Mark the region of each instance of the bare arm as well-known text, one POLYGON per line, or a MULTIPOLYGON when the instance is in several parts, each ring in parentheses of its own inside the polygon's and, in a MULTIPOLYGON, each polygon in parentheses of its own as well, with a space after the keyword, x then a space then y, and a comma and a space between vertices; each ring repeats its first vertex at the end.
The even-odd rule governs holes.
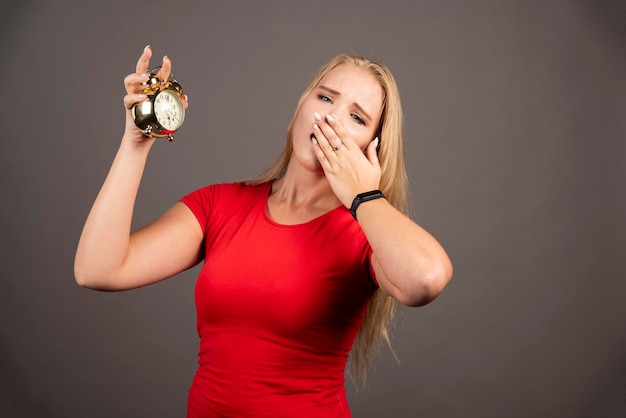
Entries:
MULTIPOLYGON (((194 265, 199 260, 202 237, 200 226, 191 211, 183 203, 177 203, 161 217, 147 226, 131 234, 130 229, 135 201, 149 151, 154 142, 154 138, 146 138, 134 124, 130 110, 134 104, 146 98, 140 94, 141 84, 148 78, 142 74, 147 71, 151 54, 150 48, 146 47, 137 64, 136 72, 124 78, 127 94, 124 99, 126 111, 126 129, 113 164, 88 216, 77 248, 74 267, 76 280, 79 285, 100 290, 124 290, 149 284, 169 277, 194 265)), ((164 58, 160 76, 166 79, 171 69, 170 59, 164 58)))
MULTIPOLYGON (((420 306, 428 303, 437 297, 452 278, 452 265, 445 251, 435 238, 425 230, 396 209, 386 199, 378 199, 363 203, 357 209, 357 219, 373 250, 372 264, 379 284, 382 289, 403 304, 410 306, 420 306)), ((315 149, 317 156, 334 193, 347 208, 351 207, 352 200, 359 193, 377 189, 380 183, 381 170, 376 151, 378 140, 371 141, 367 147, 365 156, 361 149, 347 133, 340 122, 334 118, 326 121, 318 119, 317 123, 320 130, 316 135, 318 145, 315 149), (331 144, 343 143, 340 148, 334 148, 331 144)))
POLYGON ((453 272, 452 265, 445 251, 432 235, 394 208, 384 198, 362 203, 357 210, 358 220, 373 249, 373 257, 372 262, 378 283, 382 289, 402 303, 409 306, 419 306, 427 304, 438 296, 450 280, 453 272))

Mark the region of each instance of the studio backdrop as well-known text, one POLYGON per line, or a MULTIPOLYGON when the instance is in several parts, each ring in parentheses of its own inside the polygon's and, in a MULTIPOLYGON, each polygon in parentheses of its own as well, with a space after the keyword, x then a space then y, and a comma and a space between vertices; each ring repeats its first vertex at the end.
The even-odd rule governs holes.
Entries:
POLYGON ((421 309, 401 308, 392 337, 396 357, 383 348, 363 389, 347 384, 354 417, 626 417, 626 282, 622 265, 625 257, 626 21, 623 1, 449 1, 214 1, 196 2, 60 1, 9 0, 0 5, 0 86, 1 168, 0 415, 4 417, 184 417, 187 394, 196 366, 198 345, 193 292, 198 267, 156 285, 121 293, 102 293, 78 287, 73 278, 73 258, 81 228, 118 147, 124 127, 123 82, 146 44, 151 44, 156 62, 167 53, 190 101, 185 123, 172 143, 158 141, 152 150, 137 202, 133 227, 140 227, 163 212, 185 194, 204 185, 251 177, 270 164, 283 147, 287 127, 300 93, 316 70, 341 51, 359 53, 388 64, 399 83, 405 117, 406 150, 413 218, 436 236, 453 259, 454 280, 437 300, 421 309))

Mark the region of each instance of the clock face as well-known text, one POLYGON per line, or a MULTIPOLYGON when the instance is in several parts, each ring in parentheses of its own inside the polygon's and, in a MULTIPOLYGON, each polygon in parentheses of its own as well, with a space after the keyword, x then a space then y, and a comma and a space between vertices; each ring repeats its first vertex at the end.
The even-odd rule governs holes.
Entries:
POLYGON ((184 118, 184 109, 181 101, 179 97, 175 92, 168 90, 162 90, 157 96, 154 101, 154 113, 159 124, 168 131, 174 132, 182 125, 184 118))

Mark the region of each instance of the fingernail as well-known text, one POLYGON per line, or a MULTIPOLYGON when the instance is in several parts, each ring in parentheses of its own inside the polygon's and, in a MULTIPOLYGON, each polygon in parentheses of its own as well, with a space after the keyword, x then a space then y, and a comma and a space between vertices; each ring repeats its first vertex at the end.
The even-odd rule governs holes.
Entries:
POLYGON ((152 47, 148 44, 148 45, 145 46, 144 51, 146 51, 152 47))
POLYGON ((319 113, 315 112, 314 114, 314 118, 318 121, 321 121, 322 119, 319 113))
POLYGON ((313 123, 313 129, 315 130, 319 130, 319 126, 315 123, 313 123))
POLYGON ((137 98, 143 99, 147 98, 147 95, 145 94, 139 94, 138 93, 137 98))
POLYGON ((334 122, 334 118, 329 114, 326 115, 326 119, 329 123, 333 123, 334 122))
POLYGON ((377 137, 379 136, 375 137, 374 141, 375 145, 375 147, 378 147, 379 141, 379 137, 377 137))
POLYGON ((188 101, 188 97, 185 93, 184 98, 185 96, 185 101, 188 101))
POLYGON ((141 76, 145 77, 149 77, 150 75, 151 74, 147 71, 142 73, 141 72, 141 76))
POLYGON ((313 144, 317 144, 317 141, 315 137, 313 136, 311 136, 311 140, 313 144))
POLYGON ((163 60, 168 59, 170 58, 166 55, 164 55, 163 60))

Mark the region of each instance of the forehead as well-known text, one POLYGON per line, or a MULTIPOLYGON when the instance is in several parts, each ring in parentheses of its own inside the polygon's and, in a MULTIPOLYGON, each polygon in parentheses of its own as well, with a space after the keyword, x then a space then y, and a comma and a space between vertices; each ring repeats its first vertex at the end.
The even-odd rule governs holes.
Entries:
POLYGON ((342 64, 329 71, 323 78, 318 85, 330 88, 339 92, 343 96, 352 101, 357 103, 373 116, 381 114, 383 102, 383 90, 380 84, 373 74, 368 71, 353 64, 342 64))

